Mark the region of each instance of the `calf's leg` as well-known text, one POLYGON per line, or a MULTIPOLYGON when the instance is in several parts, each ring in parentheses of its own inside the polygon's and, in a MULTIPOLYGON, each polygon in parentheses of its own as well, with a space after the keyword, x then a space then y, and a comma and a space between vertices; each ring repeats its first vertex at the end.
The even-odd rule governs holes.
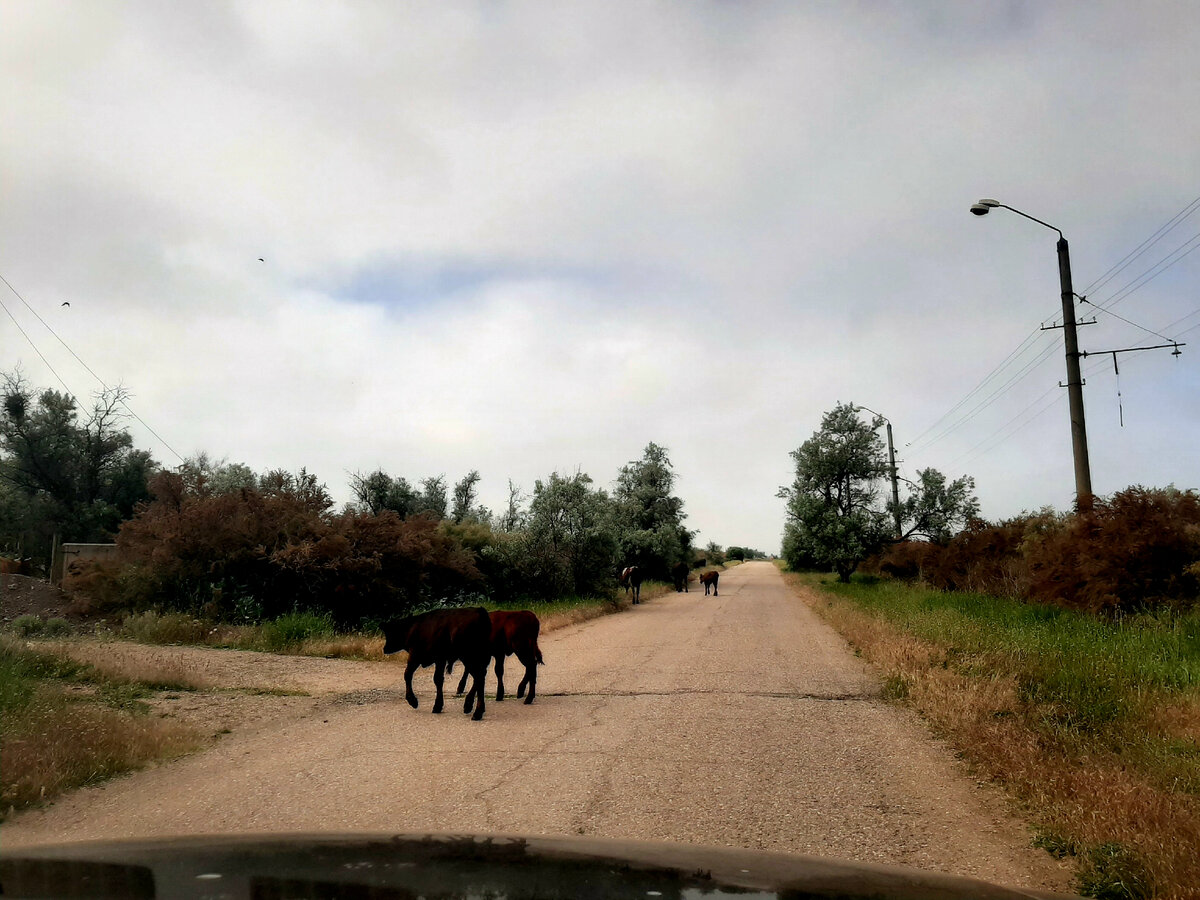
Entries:
POLYGON ((414 671, 418 668, 418 664, 413 656, 410 655, 404 674, 406 686, 406 699, 410 706, 415 709, 418 708, 418 700, 412 688, 412 680, 414 671))
POLYGON ((494 668, 498 683, 497 686, 496 701, 503 701, 505 696, 503 679, 505 655, 504 653, 497 653, 495 657, 495 663, 494 668))
POLYGON ((518 686, 517 693, 518 698, 523 696, 528 685, 528 696, 525 700, 525 704, 531 704, 536 693, 537 665, 536 659, 533 653, 529 651, 518 653, 518 659, 525 665, 525 676, 518 686))
POLYGON ((436 697, 432 712, 439 713, 443 712, 444 698, 443 690, 444 678, 444 661, 439 659, 435 664, 434 679, 436 690, 436 697))

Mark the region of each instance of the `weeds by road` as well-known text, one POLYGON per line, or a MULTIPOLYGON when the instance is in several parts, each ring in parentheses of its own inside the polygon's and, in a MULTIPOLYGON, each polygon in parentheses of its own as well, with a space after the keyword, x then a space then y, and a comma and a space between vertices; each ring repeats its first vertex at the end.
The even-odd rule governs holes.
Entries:
MULTIPOLYGON (((233 625, 206 621, 181 613, 160 613, 151 611, 128 616, 102 636, 151 644, 179 644, 336 658, 367 660, 383 660, 383 637, 379 631, 338 632, 329 617, 305 612, 292 613, 259 624, 233 625)), ((538 615, 544 633, 628 608, 628 602, 619 597, 612 601, 576 598, 529 605, 538 615)), ((643 601, 668 594, 672 588, 664 583, 647 582, 642 589, 643 601)), ((503 607, 485 602, 483 606, 491 610, 503 607)))
POLYGON ((1200 614, 1140 616, 1113 623, 1055 608, 975 595, 932 591, 891 582, 838 584, 831 578, 787 573, 793 584, 819 588, 814 605, 868 660, 883 670, 890 698, 916 708, 982 772, 1004 784, 1024 804, 1037 829, 1037 842, 1051 853, 1075 858, 1080 891, 1093 897, 1200 897, 1200 614))
POLYGON ((151 761, 188 753, 203 743, 197 733, 174 722, 148 716, 149 707, 142 702, 151 686, 139 681, 102 675, 92 667, 28 649, 20 641, 0 637, 0 816, 67 790, 139 767, 151 761))

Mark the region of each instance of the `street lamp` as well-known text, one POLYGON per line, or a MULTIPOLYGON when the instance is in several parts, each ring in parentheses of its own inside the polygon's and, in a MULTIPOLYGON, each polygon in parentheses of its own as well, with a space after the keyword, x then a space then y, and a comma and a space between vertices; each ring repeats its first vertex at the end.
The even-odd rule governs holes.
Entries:
POLYGON ((992 199, 981 199, 970 207, 970 211, 977 216, 987 215, 993 208, 1004 208, 1057 232, 1059 236, 1057 243, 1066 356, 1067 380, 1075 474, 1077 506, 1081 509, 1090 506, 1092 494, 1085 421, 1078 345, 1068 244, 1060 229, 1021 211, 992 199))

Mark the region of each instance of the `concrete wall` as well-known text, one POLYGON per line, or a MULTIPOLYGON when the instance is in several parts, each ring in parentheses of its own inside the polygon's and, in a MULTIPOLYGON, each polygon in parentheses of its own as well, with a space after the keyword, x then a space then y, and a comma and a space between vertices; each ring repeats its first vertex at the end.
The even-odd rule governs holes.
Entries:
POLYGON ((52 569, 51 582, 67 590, 71 590, 73 578, 77 577, 80 563, 110 559, 116 559, 117 544, 77 543, 64 543, 58 548, 52 569))

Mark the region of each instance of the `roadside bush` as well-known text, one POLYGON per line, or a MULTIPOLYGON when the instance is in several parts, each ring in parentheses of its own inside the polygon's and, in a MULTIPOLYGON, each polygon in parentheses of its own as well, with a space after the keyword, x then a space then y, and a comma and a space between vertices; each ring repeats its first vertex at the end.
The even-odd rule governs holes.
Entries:
POLYGON ((207 624, 184 613, 172 613, 162 614, 151 611, 126 616, 121 625, 121 636, 137 642, 156 644, 183 644, 202 643, 208 629, 207 624))
POLYGON ((1076 514, 1029 543, 1025 551, 1030 574, 1028 596, 1035 600, 1095 613, 1124 613, 1161 607, 1182 608, 1195 607, 1200 590, 1200 499, 1195 492, 1134 486, 1107 498, 1097 498, 1091 510, 1076 514))
POLYGON ((60 637, 72 633, 73 629, 70 623, 66 619, 56 617, 46 620, 43 630, 44 637, 60 637))
POLYGON ((882 552, 863 564, 862 570, 871 574, 878 574, 904 581, 922 580, 926 568, 937 561, 944 550, 941 546, 927 542, 915 541, 904 541, 887 546, 882 552))
POLYGON ((13 621, 12 626, 15 632, 22 637, 29 637, 40 635, 44 627, 44 623, 41 618, 35 615, 23 615, 18 617, 13 621))
POLYGON ((942 590, 972 592, 1007 597, 1024 597, 1028 590, 1028 570, 1025 553, 1028 542, 1055 524, 1057 520, 1053 512, 1044 510, 1039 513, 1017 517, 994 524, 979 520, 973 521, 924 566, 923 575, 928 585, 942 590))
POLYGON ((261 629, 263 649, 274 652, 282 651, 298 647, 308 640, 315 638, 331 638, 335 632, 333 620, 328 614, 320 615, 307 612, 294 612, 263 624, 261 629))
POLYGON ((94 567, 87 575, 82 601, 97 609, 155 607, 225 621, 272 619, 298 611, 329 615, 339 627, 352 627, 365 619, 379 621, 417 606, 443 602, 478 586, 479 574, 471 554, 456 538, 439 530, 437 521, 421 515, 403 519, 389 510, 377 516, 358 512, 329 515, 327 495, 304 486, 259 491, 246 488, 223 494, 190 494, 178 475, 162 474, 154 482, 156 500, 123 525, 117 539, 120 563, 94 567))

